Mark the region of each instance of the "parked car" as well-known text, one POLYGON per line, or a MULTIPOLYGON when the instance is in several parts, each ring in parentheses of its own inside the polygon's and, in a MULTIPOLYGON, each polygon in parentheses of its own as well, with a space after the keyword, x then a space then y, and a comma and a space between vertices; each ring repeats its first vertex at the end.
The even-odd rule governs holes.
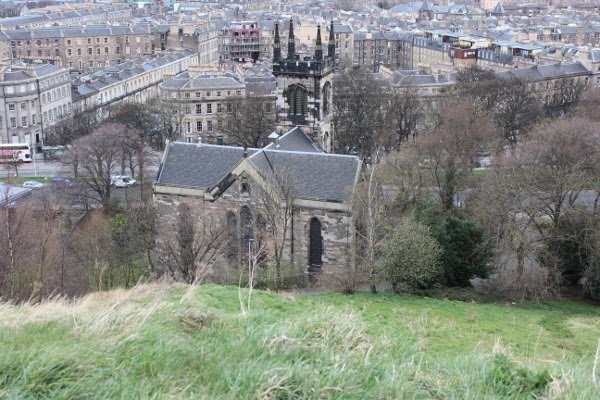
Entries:
POLYGON ((40 182, 36 181, 24 181, 22 185, 23 187, 33 189, 39 189, 45 186, 44 185, 44 184, 40 182))
POLYGON ((115 187, 122 188, 129 187, 134 185, 138 182, 137 181, 129 176, 111 176, 111 184, 115 186, 115 187))
POLYGON ((72 181, 66 178, 58 177, 56 177, 51 180, 52 185, 58 188, 68 187, 72 187, 75 186, 75 182, 72 181))

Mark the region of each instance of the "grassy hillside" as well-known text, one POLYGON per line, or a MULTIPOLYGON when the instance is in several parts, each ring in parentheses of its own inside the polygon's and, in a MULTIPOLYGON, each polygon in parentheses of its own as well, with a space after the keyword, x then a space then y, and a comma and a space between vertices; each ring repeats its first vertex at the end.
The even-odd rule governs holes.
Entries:
POLYGON ((92 294, 75 302, 55 301, 35 306, 0 306, 0 399, 50 398, 55 399, 100 398, 149 399, 257 399, 333 398, 342 399, 421 398, 456 399, 531 398, 600 399, 600 390, 593 383, 592 372, 600 327, 600 308, 578 303, 556 302, 545 304, 477 304, 386 294, 292 296, 253 291, 252 310, 248 316, 241 316, 237 288, 208 285, 199 287, 154 284, 140 286, 130 291, 121 290, 92 294))

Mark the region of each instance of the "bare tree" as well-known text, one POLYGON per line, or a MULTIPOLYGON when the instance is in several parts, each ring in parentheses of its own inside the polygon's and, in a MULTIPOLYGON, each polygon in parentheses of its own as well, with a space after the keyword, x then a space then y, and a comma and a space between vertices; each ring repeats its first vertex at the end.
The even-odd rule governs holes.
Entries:
POLYGON ((122 156, 124 134, 126 127, 118 124, 108 123, 97 128, 90 134, 75 141, 70 152, 60 160, 64 169, 70 175, 80 179, 83 187, 88 190, 82 194, 87 197, 93 197, 100 202, 104 210, 108 211, 110 207, 110 197, 112 190, 111 177, 116 171, 122 156))
POLYGON ((151 147, 159 150, 163 150, 167 140, 171 141, 180 139, 182 135, 181 131, 183 123, 184 111, 178 104, 167 99, 158 98, 148 103, 148 107, 151 111, 151 120, 153 124, 152 134, 148 141, 151 147))
POLYGON ((219 131, 225 135, 228 144, 241 146, 245 148, 252 147, 257 148, 266 145, 268 135, 275 130, 276 120, 275 98, 268 96, 250 96, 235 98, 228 101, 225 106, 225 112, 220 114, 219 123, 219 131))
POLYGON ((85 136, 92 132, 97 127, 99 123, 97 119, 95 110, 84 110, 82 111, 76 110, 71 114, 66 114, 54 125, 48 128, 47 138, 45 139, 45 143, 49 145, 66 145, 70 144, 77 139, 85 136))
POLYGON ((530 133, 530 139, 522 143, 512 152, 504 155, 486 176, 479 194, 476 208, 478 219, 487 230, 488 236, 497 241, 497 248, 514 252, 516 276, 525 276, 527 262, 542 262, 549 275, 544 285, 556 286, 562 281, 561 271, 564 266, 560 260, 561 243, 575 240, 564 228, 567 216, 575 211, 593 213, 593 207, 588 196, 586 202, 579 202, 582 191, 590 186, 597 176, 600 151, 598 132, 598 124, 583 118, 560 119, 540 126, 530 133))
POLYGON ((261 177, 263 182, 257 182, 251 191, 251 196, 254 200, 254 210, 257 215, 257 228, 258 233, 263 235, 266 242, 267 256, 273 262, 275 275, 274 280, 274 290, 280 290, 280 283, 283 278, 284 250, 289 239, 294 209, 294 200, 296 199, 297 187, 295 183, 294 175, 290 169, 283 166, 265 173, 261 177))
POLYGON ((384 191, 378 169, 379 164, 375 163, 367 166, 367 170, 363 172, 360 184, 356 186, 353 195, 353 215, 357 229, 356 228, 357 241, 356 245, 357 255, 355 262, 367 269, 367 273, 370 289, 373 294, 377 293, 376 282, 376 270, 375 265, 377 257, 377 249, 381 243, 384 237, 383 230, 383 226, 386 222, 385 217, 386 213, 384 191))
POLYGON ((209 271, 210 267, 226 242, 226 229, 219 223, 208 218, 195 218, 189 205, 181 202, 178 207, 178 212, 175 235, 159 241, 157 271, 158 275, 168 276, 174 279, 192 283, 202 279, 209 271))
POLYGON ((563 78, 547 83, 554 86, 544 102, 544 110, 549 118, 556 118, 571 114, 577 107, 584 93, 587 88, 587 84, 583 80, 575 78, 563 78))
POLYGON ((389 112, 392 126, 396 133, 399 143, 415 137, 417 133, 417 127, 421 117, 422 109, 420 100, 414 88, 410 86, 394 89, 389 108, 389 112))
POLYGON ((520 138, 529 132, 540 118, 542 113, 537 98, 528 88, 525 82, 515 79, 503 79, 490 70, 484 70, 478 67, 468 68, 457 73, 457 83, 455 91, 457 95, 473 102, 481 110, 491 115, 497 128, 500 148, 506 144, 514 147, 520 138))
POLYGON ((487 116, 478 114, 476 109, 472 103, 464 101, 457 104, 447 106, 441 109, 439 126, 434 130, 423 135, 417 144, 418 149, 430 171, 437 189, 441 208, 449 211, 454 205, 457 193, 464 188, 473 168, 475 158, 480 151, 488 146, 493 135, 493 125, 487 116))
POLYGON ((372 156, 375 150, 380 147, 391 148, 395 145, 393 131, 390 127, 390 96, 391 90, 388 83, 377 79, 375 75, 367 70, 356 68, 352 68, 335 77, 334 83, 336 94, 333 99, 333 114, 332 121, 335 127, 335 148, 338 153, 356 153, 365 159, 372 156))

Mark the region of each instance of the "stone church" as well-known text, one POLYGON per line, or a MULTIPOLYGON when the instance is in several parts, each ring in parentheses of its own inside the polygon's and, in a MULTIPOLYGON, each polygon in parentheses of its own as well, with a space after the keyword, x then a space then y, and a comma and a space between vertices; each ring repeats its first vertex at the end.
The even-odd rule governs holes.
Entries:
MULTIPOLYGON (((216 265, 243 265, 250 243, 258 248, 261 239, 268 254, 273 250, 273 238, 260 232, 270 231, 268 223, 287 224, 283 253, 283 261, 297 268, 298 272, 334 271, 349 266, 351 249, 354 241, 354 227, 350 204, 353 189, 359 177, 362 162, 355 156, 329 154, 322 150, 302 128, 294 127, 282 136, 273 133, 270 137, 270 144, 261 149, 234 147, 197 143, 172 142, 167 145, 154 186, 154 200, 159 216, 159 241, 176 235, 178 215, 181 203, 187 205, 200 232, 209 226, 226 229, 216 265), (289 211, 287 219, 281 214, 283 210, 289 211)), ((279 228, 278 235, 284 230, 279 228)))
POLYGON ((302 57, 296 53, 293 23, 290 19, 286 58, 282 58, 282 52, 279 33, 279 25, 275 24, 273 59, 273 74, 276 79, 278 130, 284 132, 298 125, 322 148, 327 151, 331 151, 333 138, 331 134, 332 92, 332 81, 335 65, 335 38, 332 20, 329 32, 329 41, 327 47, 327 55, 324 55, 320 26, 317 27, 316 45, 314 55, 302 57))

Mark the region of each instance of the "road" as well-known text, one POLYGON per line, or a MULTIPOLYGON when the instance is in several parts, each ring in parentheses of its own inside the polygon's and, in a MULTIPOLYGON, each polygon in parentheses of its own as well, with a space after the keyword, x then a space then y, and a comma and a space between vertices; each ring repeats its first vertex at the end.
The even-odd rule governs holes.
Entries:
MULTIPOLYGON (((18 175, 24 177, 53 177, 62 176, 60 171, 61 167, 61 164, 57 162, 51 162, 40 160, 36 160, 35 164, 33 163, 24 163, 18 166, 18 175)), ((147 166, 146 177, 151 180, 154 178, 159 167, 155 164, 147 166)), ((12 169, 12 167, 0 166, 0 175, 3 176, 10 172, 8 168, 12 169)), ((14 174, 14 169, 12 173, 14 174)))
MULTIPOLYGON (((42 177, 54 177, 60 175, 60 164, 53 162, 48 162, 40 160, 36 160, 35 163, 25 163, 18 166, 18 175, 21 176, 33 177, 37 176, 42 177)), ((9 167, 3 166, 2 169, 2 175, 6 174, 9 167)))

